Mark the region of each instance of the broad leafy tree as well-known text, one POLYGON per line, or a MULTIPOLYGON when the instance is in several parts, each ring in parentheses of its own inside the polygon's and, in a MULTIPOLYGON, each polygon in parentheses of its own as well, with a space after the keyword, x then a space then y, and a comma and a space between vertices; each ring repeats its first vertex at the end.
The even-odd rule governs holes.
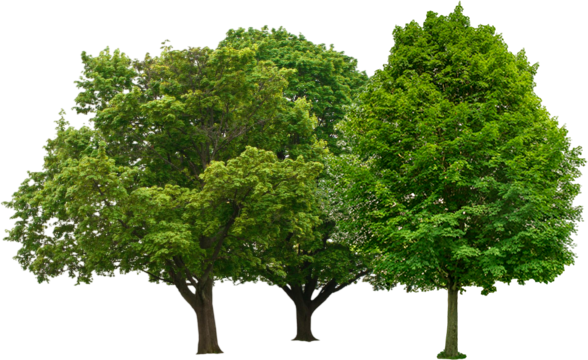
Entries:
MULTIPOLYGON (((58 121, 57 137, 49 141, 43 171, 30 173, 7 206, 13 209, 16 223, 6 239, 23 244, 16 257, 23 268, 36 274, 40 282, 65 273, 83 283, 89 283, 94 275, 112 276, 115 272, 146 272, 151 281, 172 284, 196 313, 199 333, 198 354, 219 353, 212 299, 214 279, 246 276, 261 263, 256 252, 276 239, 288 236, 309 236, 320 221, 313 213, 316 178, 324 166, 300 157, 278 158, 275 153, 289 136, 311 137, 314 120, 308 115, 309 104, 302 99, 294 103, 283 97, 283 89, 291 72, 257 59, 253 50, 193 48, 178 51, 164 45, 161 56, 132 60, 118 51, 105 50, 98 56, 82 55, 84 70, 78 85, 81 91, 76 100, 78 112, 92 114, 92 127, 72 128, 62 119, 58 121)), ((324 150, 310 143, 305 149, 307 154, 324 150)))
MULTIPOLYGON (((580 176, 579 167, 584 164, 579 146, 573 149, 566 129, 541 105, 541 100, 534 92, 534 79, 539 65, 530 64, 523 51, 513 55, 493 26, 472 27, 460 4, 449 16, 440 16, 430 11, 423 25, 413 22, 394 30, 394 43, 386 66, 375 74, 342 128, 357 156, 339 164, 348 175, 337 183, 345 200, 355 211, 352 220, 361 212, 367 226, 361 250, 372 254, 376 260, 375 270, 389 284, 399 282, 412 292, 445 289, 448 293, 448 319, 445 349, 437 356, 446 359, 465 358, 458 351, 458 295, 469 286, 481 287, 484 295, 496 291, 496 282, 551 282, 574 262, 572 236, 581 217, 581 208, 572 204, 581 187, 573 181, 580 176)), ((355 223, 348 221, 347 225, 353 229, 355 223)))
MULTIPOLYGON (((305 99, 310 105, 310 113, 315 116, 317 124, 311 137, 290 136, 277 151, 279 158, 303 156, 307 159, 325 163, 327 158, 342 153, 339 143, 340 133, 334 126, 344 118, 346 109, 367 79, 366 73, 358 71, 356 60, 322 44, 314 44, 302 35, 296 36, 282 28, 270 30, 266 27, 261 29, 239 29, 230 31, 220 45, 242 49, 249 48, 254 49, 258 60, 271 62, 280 68, 293 70, 294 74, 289 79, 283 93, 293 108, 299 99, 305 99), (306 149, 317 140, 330 151, 310 154, 306 149)), ((261 258, 266 260, 266 266, 255 268, 256 272, 251 274, 252 279, 260 278, 270 284, 279 286, 290 298, 296 306, 297 332, 294 340, 315 341, 311 328, 312 313, 334 293, 355 282, 370 272, 369 257, 358 254, 350 244, 356 234, 341 232, 337 225, 336 209, 345 204, 337 204, 327 184, 327 173, 320 176, 313 201, 313 213, 321 222, 309 231, 284 233, 283 238, 274 238, 271 246, 259 248, 261 258)), ((292 220, 283 218, 284 224, 292 228, 292 220)))

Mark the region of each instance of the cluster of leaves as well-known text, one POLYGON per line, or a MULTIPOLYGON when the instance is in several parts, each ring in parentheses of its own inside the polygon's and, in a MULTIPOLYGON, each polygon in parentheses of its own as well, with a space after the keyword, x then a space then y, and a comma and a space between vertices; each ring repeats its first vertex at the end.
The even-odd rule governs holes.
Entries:
POLYGON ((284 96, 294 102, 299 99, 305 98, 311 105, 310 111, 317 118, 318 124, 315 130, 317 138, 326 142, 330 152, 337 155, 341 151, 338 144, 341 134, 336 128, 336 124, 345 118, 346 110, 367 80, 367 75, 357 70, 357 60, 334 49, 333 44, 328 48, 323 44, 315 44, 305 38, 302 34, 298 36, 290 33, 285 28, 273 29, 263 28, 259 30, 251 28, 246 30, 242 28, 229 31, 225 40, 221 41, 220 46, 227 46, 240 49, 247 48, 255 49, 256 59, 264 61, 270 61, 281 69, 291 69, 295 71, 295 76, 290 77, 284 91, 284 96))

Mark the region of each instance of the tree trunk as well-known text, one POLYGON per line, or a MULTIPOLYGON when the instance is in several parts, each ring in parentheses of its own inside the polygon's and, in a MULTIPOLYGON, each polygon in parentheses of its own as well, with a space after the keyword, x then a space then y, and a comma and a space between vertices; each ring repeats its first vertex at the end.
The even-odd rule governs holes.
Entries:
POLYGON ((211 355, 220 353, 223 347, 219 347, 216 341, 216 326, 214 322, 214 314, 212 304, 212 280, 209 278, 206 282, 196 288, 180 287, 180 291, 188 301, 196 313, 196 322, 198 329, 198 354, 203 355, 211 355))
POLYGON ((447 334, 447 343, 445 346, 445 356, 452 357, 457 356, 457 298, 459 295, 459 289, 455 288, 455 284, 450 280, 448 286, 449 284, 449 328, 447 334))
POLYGON ((313 336, 311 329, 311 320, 314 310, 310 304, 306 304, 302 301, 295 301, 296 310, 297 332, 296 337, 292 340, 301 341, 315 341, 319 340, 313 336))
POLYGON ((293 339, 292 344, 292 355, 297 356, 311 356, 312 343, 315 342, 321 341, 321 339, 317 338, 312 331, 312 316, 314 313, 306 303, 297 301, 296 304, 296 334, 293 339))
POLYGON ((314 310, 305 298, 303 289, 299 286, 286 287, 282 287, 282 289, 292 300, 296 308, 296 333, 292 337, 292 355, 297 356, 311 356, 311 343, 321 341, 321 339, 317 338, 312 331, 312 317, 314 314, 314 310))

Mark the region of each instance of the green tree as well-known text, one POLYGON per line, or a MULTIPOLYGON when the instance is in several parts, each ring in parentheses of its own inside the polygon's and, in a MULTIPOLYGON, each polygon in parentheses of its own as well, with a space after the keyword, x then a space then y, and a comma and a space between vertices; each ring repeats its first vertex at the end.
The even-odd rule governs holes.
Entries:
MULTIPOLYGON (((279 158, 303 156, 307 159, 325 163, 329 155, 325 152, 308 153, 309 146, 317 140, 328 148, 331 154, 341 154, 338 142, 341 133, 334 126, 343 119, 347 107, 368 79, 365 73, 358 71, 356 60, 322 44, 314 44, 302 35, 296 36, 282 28, 269 30, 265 27, 259 30, 253 28, 230 30, 219 46, 227 46, 240 49, 255 49, 256 58, 260 61, 270 61, 280 68, 294 70, 284 90, 285 97, 290 100, 290 106, 294 106, 299 99, 306 99, 310 105, 310 112, 317 118, 317 126, 306 137, 290 136, 281 143, 283 147, 277 151, 279 158)), ((296 310, 297 333, 294 340, 307 341, 317 340, 312 333, 311 326, 312 313, 334 293, 357 281, 370 272, 368 257, 358 254, 349 243, 354 234, 345 234, 339 231, 334 211, 337 206, 326 184, 327 174, 323 173, 319 179, 313 201, 312 212, 321 222, 310 231, 284 233, 283 238, 273 238, 272 246, 258 247, 259 257, 265 260, 265 265, 253 269, 250 280, 260 279, 270 284, 278 286, 293 300, 296 310)), ((292 219, 282 217, 281 222, 284 226, 293 228, 292 219)), ((292 127, 292 133, 304 133, 292 127)))
MULTIPOLYGON (((43 171, 31 173, 6 205, 15 211, 16 224, 5 240, 19 242, 22 246, 16 257, 22 267, 35 273, 40 283, 65 272, 82 284, 91 282, 93 275, 113 276, 116 270, 122 273, 140 271, 149 274, 150 281, 174 285, 196 313, 199 333, 198 354, 219 353, 212 301, 214 279, 225 278, 237 279, 261 263, 253 248, 260 248, 286 233, 302 236, 318 223, 318 218, 310 215, 320 163, 305 161, 303 157, 278 159, 274 151, 292 127, 312 130, 313 120, 308 113, 309 104, 300 99, 293 106, 281 94, 291 71, 278 69, 270 63, 256 60, 254 50, 191 48, 179 51, 164 45, 161 55, 133 61, 118 51, 105 50, 95 57, 83 53, 84 72, 77 86, 82 89, 76 100, 78 113, 93 113, 92 128, 72 129, 63 118, 58 121, 57 138, 48 141, 43 171), (291 219, 289 224, 276 225, 279 218, 291 219)), ((306 151, 312 154, 313 144, 306 151)))
POLYGON ((494 292, 496 281, 508 283, 516 279, 520 285, 530 280, 543 283, 551 282, 574 262, 572 235, 576 230, 576 222, 581 220, 581 208, 572 204, 581 187, 573 181, 580 176, 579 167, 585 164, 580 147, 572 148, 566 131, 547 111, 534 91, 534 80, 538 67, 529 63, 523 50, 514 55, 492 26, 472 27, 459 4, 449 16, 442 16, 430 11, 423 25, 413 22, 394 30, 394 41, 388 63, 374 75, 346 123, 342 127, 357 157, 346 161, 359 166, 339 165, 349 174, 335 187, 344 189, 342 197, 359 212, 363 212, 369 228, 361 249, 376 257, 375 270, 390 282, 405 284, 407 292, 446 289, 448 293, 448 321, 445 348, 437 358, 466 358, 458 351, 457 296, 468 286, 480 286, 484 295, 494 292))

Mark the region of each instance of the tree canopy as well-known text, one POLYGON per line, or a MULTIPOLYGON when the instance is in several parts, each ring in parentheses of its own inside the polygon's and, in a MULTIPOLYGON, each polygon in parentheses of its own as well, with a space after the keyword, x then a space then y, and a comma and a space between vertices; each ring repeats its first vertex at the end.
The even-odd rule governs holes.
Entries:
MULTIPOLYGON (((496 291, 495 283, 517 281, 522 284, 529 280, 546 283, 552 281, 574 262, 572 236, 581 217, 581 208, 572 204, 580 188, 574 181, 580 176, 579 167, 586 163, 581 157, 581 148, 571 146, 567 131, 547 111, 534 91, 534 80, 538 67, 529 63, 524 50, 514 55, 493 26, 472 27, 460 4, 449 16, 440 16, 430 11, 423 25, 413 22, 394 30, 394 43, 387 64, 373 76, 342 128, 356 157, 340 164, 350 174, 340 182, 346 201, 365 214, 368 229, 362 248, 376 257, 375 270, 390 283, 405 283, 407 291, 449 290, 449 317, 446 347, 440 358, 456 358, 457 353, 457 293, 469 286, 479 286, 485 295, 496 291)), ((358 225, 348 221, 351 228, 358 225)))
POLYGON ((197 313, 199 332, 198 353, 221 353, 217 342, 212 301, 212 288, 215 278, 238 278, 262 262, 252 247, 261 247, 285 233, 307 237, 320 220, 310 211, 317 177, 323 166, 317 162, 307 161, 291 147, 289 158, 279 160, 275 153, 291 135, 302 139, 296 148, 309 154, 325 151, 313 141, 313 120, 308 113, 309 104, 303 99, 291 103, 281 95, 291 71, 277 68, 271 63, 257 60, 253 50, 191 48, 179 51, 165 45, 160 56, 133 61, 117 50, 112 53, 107 49, 95 57, 83 53, 84 72, 77 86, 82 90, 76 100, 78 113, 93 113, 92 128, 73 129, 63 118, 58 122, 57 137, 49 141, 43 171, 30 173, 7 206, 15 210, 16 225, 5 239, 23 244, 16 259, 42 281, 66 272, 80 282, 90 282, 93 275, 113 275, 117 269, 121 272, 142 271, 148 273, 151 281, 173 284, 197 313), (280 218, 290 219, 289 223, 279 223, 280 218))

